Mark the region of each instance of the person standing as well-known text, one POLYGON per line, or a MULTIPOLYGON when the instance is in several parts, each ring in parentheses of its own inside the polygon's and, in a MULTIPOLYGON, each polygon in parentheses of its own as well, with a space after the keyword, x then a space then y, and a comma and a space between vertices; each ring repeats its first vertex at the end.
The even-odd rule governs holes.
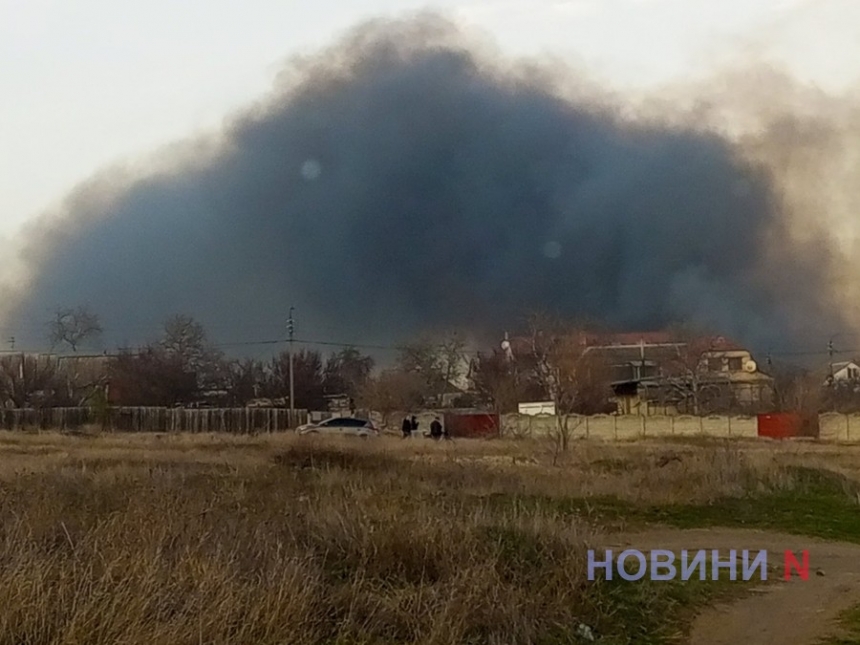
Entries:
POLYGON ((402 424, 402 432, 403 438, 408 438, 411 436, 412 428, 412 422, 407 414, 404 418, 402 424))
POLYGON ((432 439, 438 440, 442 438, 443 434, 442 424, 441 424, 438 416, 436 416, 430 426, 430 434, 432 439))

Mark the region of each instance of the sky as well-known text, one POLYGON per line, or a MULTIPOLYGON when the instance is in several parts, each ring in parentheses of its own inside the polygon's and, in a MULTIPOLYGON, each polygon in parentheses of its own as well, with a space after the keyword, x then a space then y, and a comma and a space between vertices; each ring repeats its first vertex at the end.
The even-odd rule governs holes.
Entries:
POLYGON ((701 78, 722 65, 742 64, 754 58, 784 66, 799 79, 836 94, 855 84, 860 76, 860 4, 855 0, 479 0, 422 2, 407 0, 197 0, 151 0, 145 3, 117 0, 0 0, 0 236, 11 237, 24 223, 51 209, 78 183, 105 166, 130 160, 178 139, 217 128, 224 117, 264 96, 285 60, 326 46, 355 23, 378 16, 399 16, 423 9, 440 10, 494 43, 504 53, 516 56, 553 56, 585 70, 604 85, 621 91, 648 90, 670 83, 701 78))

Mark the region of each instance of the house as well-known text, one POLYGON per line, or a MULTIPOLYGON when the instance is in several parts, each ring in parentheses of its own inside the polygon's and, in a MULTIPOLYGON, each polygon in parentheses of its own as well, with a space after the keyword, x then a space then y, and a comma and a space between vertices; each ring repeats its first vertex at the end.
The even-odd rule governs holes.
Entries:
POLYGON ((599 344, 589 345, 584 352, 597 355, 609 369, 611 384, 619 414, 702 414, 734 410, 751 412, 770 405, 774 379, 760 371, 749 350, 723 336, 680 338, 667 332, 617 334, 603 337, 599 344))
POLYGON ((460 404, 470 396, 471 392, 469 385, 465 384, 463 379, 452 379, 448 380, 441 376, 434 382, 432 387, 435 394, 427 398, 425 402, 428 405, 441 408, 451 408, 460 404))
POLYGON ((825 386, 834 385, 852 384, 860 381, 860 365, 852 361, 843 361, 829 364, 829 372, 824 384, 825 386))
MULTIPOLYGON (((769 406, 772 397, 773 379, 760 371, 749 350, 723 336, 682 337, 667 331, 633 332, 609 334, 599 334, 576 331, 565 337, 565 346, 576 354, 597 359, 591 364, 601 366, 602 378, 609 382, 618 414, 636 414, 640 415, 725 412, 730 410, 751 412, 769 406)), ((535 344, 539 345, 546 340, 506 336, 501 347, 511 361, 534 353, 535 344)))

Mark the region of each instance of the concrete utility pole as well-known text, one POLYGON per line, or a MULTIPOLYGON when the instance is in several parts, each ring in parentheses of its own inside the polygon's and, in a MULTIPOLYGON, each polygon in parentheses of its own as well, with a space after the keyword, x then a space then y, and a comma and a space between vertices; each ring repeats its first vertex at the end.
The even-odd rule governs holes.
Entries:
POLYGON ((294 401, 294 380, 293 357, 294 352, 293 349, 294 325, 293 312, 295 308, 291 306, 289 312, 288 326, 289 340, 289 385, 290 407, 291 417, 295 410, 294 401))

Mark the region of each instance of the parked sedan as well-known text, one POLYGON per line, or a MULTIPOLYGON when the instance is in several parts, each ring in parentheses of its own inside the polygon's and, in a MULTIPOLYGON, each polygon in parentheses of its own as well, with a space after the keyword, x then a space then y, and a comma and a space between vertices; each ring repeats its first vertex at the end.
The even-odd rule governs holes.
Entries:
POLYGON ((369 436, 377 436, 380 434, 371 421, 352 417, 335 417, 316 423, 305 424, 297 428, 297 433, 301 435, 310 434, 327 434, 345 436, 356 436, 365 438, 369 436))

